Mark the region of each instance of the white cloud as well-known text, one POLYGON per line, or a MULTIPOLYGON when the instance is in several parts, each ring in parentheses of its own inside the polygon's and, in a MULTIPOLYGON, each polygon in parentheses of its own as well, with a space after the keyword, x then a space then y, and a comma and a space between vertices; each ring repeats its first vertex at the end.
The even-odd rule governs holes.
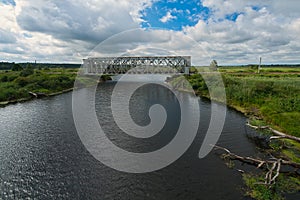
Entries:
POLYGON ((176 19, 177 17, 172 15, 170 11, 168 11, 165 16, 164 16, 159 20, 164 23, 165 23, 173 19, 176 19))
POLYGON ((13 35, 15 34, 9 31, 6 31, 1 28, 0 29, 0 43, 5 43, 3 44, 8 43, 15 43, 16 41, 16 37, 13 35))
MULTIPOLYGON (((263 56, 265 62, 273 63, 280 62, 295 62, 300 63, 300 15, 298 11, 300 7, 300 0, 288 0, 283 2, 279 0, 255 0, 251 1, 229 0, 203 0, 203 5, 210 8, 212 14, 206 22, 200 16, 197 25, 184 27, 182 31, 178 32, 169 30, 136 30, 114 36, 123 31, 139 28, 142 21, 141 12, 146 8, 151 6, 154 0, 84 0, 70 1, 16 0, 16 6, 0 4, 0 60, 15 61, 32 61, 36 60, 46 62, 80 62, 99 43, 104 41, 98 51, 100 55, 129 54, 133 53, 142 55, 157 54, 161 55, 169 53, 171 54, 192 55, 193 64, 208 64, 212 58, 217 59, 220 64, 244 64, 256 62, 259 56, 263 56), (235 13, 241 13, 235 21, 226 20, 225 16, 235 13), (109 41, 104 40, 113 36, 109 41)), ((181 8, 172 9, 160 20, 164 23, 176 18, 172 13, 181 8)))

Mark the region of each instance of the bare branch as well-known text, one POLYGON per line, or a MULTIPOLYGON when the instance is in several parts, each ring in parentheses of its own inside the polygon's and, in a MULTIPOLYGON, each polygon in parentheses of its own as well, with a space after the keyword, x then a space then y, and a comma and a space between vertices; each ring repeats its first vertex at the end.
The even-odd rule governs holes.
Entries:
POLYGON ((300 138, 298 137, 293 136, 283 133, 272 128, 268 126, 257 126, 251 125, 248 121, 247 126, 248 126, 252 128, 257 130, 258 129, 262 129, 260 130, 266 129, 270 129, 268 130, 272 131, 272 133, 277 136, 273 136, 269 138, 272 140, 273 139, 290 139, 295 141, 300 142, 300 138))
POLYGON ((216 145, 212 145, 215 149, 219 149, 224 151, 227 153, 226 158, 228 157, 233 160, 238 160, 252 165, 256 165, 258 169, 264 166, 265 166, 267 170, 267 172, 265 176, 265 182, 263 183, 258 183, 268 185, 274 184, 280 173, 280 170, 282 165, 286 165, 291 166, 295 168, 300 169, 300 165, 299 163, 295 163, 288 161, 280 159, 274 158, 274 156, 272 160, 265 160, 257 159, 250 157, 246 157, 238 155, 233 153, 228 149, 216 145), (276 170, 275 176, 274 174, 274 170, 276 170), (268 166, 271 165, 271 167, 268 166))

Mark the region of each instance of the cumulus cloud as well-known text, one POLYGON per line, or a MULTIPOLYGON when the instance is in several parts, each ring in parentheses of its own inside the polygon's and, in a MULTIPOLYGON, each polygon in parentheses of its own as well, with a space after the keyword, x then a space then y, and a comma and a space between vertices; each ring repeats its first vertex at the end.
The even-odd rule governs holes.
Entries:
POLYGON ((35 59, 46 62, 81 62, 82 58, 86 57, 92 49, 101 43, 95 51, 98 55, 131 54, 141 55, 170 54, 192 55, 193 64, 198 65, 209 64, 210 59, 217 59, 220 64, 244 64, 256 62, 259 57, 263 56, 265 62, 273 63, 284 62, 300 62, 298 56, 300 52, 300 16, 299 12, 300 4, 299 0, 289 0, 285 1, 275 0, 254 0, 250 1, 230 0, 204 0, 200 1, 209 11, 203 17, 201 13, 192 17, 197 23, 192 26, 184 26, 181 31, 170 30, 167 21, 176 22, 176 12, 187 12, 194 8, 169 8, 163 17, 157 20, 166 24, 166 30, 156 30, 138 29, 143 21, 142 14, 146 8, 150 8, 156 0, 79 0, 75 1, 69 0, 62 1, 26 0, 5 1, 14 3, 0 3, 0 59, 11 61, 31 61, 35 59))
POLYGON ((176 19, 177 17, 172 15, 170 11, 168 11, 165 16, 164 16, 159 20, 164 23, 165 23, 173 19, 176 19))
POLYGON ((1 28, 0 29, 0 43, 15 43, 16 41, 16 39, 13 33, 11 32, 6 31, 1 28))
POLYGON ((94 42, 103 40, 113 34, 132 28, 139 28, 138 23, 135 22, 129 13, 130 11, 130 5, 125 1, 87 1, 83 0, 73 1, 69 0, 63 1, 51 1, 35 0, 34 3, 29 3, 23 4, 23 6, 17 17, 17 21, 20 27, 25 30, 35 32, 41 32, 49 34, 58 39, 65 40, 80 40, 94 42))
MULTIPOLYGON (((265 61, 269 63, 278 62, 294 62, 298 59, 291 53, 291 48, 299 52, 299 24, 300 15, 295 13, 292 15, 288 12, 282 12, 277 4, 271 3, 276 1, 265 1, 263 5, 261 1, 242 1, 228 0, 224 1, 218 0, 204 0, 203 4, 212 10, 212 17, 206 22, 201 19, 195 27, 185 27, 184 32, 196 39, 199 43, 209 42, 209 49, 216 58, 227 64, 234 63, 246 63, 255 62, 259 56, 265 57, 265 61), (240 13, 235 20, 226 19, 227 14, 240 13)), ((290 7, 282 5, 284 10, 290 7)), ((298 6, 294 0, 291 1, 295 3, 294 6, 298 6)))

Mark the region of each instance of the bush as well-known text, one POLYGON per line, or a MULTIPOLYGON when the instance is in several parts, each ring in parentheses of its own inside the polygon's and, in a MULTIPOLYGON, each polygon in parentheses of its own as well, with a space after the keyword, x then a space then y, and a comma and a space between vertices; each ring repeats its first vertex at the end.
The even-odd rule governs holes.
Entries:
POLYGON ((23 70, 22 66, 18 64, 15 64, 13 65, 11 70, 14 71, 22 71, 23 70))
POLYGON ((6 82, 11 82, 15 80, 18 76, 16 75, 12 75, 8 76, 8 81, 6 82))
POLYGON ((24 87, 30 83, 30 80, 26 77, 20 77, 16 79, 15 80, 15 84, 16 82, 18 86, 23 87, 24 87))
POLYGON ((25 77, 29 76, 30 75, 34 74, 34 69, 30 67, 27 67, 27 68, 23 70, 20 74, 20 76, 25 77))
POLYGON ((1 77, 0 82, 8 82, 8 77, 5 75, 1 77))
POLYGON ((7 101, 15 99, 16 95, 16 89, 12 88, 7 88, 6 90, 2 91, 1 90, 0 97, 0 101, 7 101))

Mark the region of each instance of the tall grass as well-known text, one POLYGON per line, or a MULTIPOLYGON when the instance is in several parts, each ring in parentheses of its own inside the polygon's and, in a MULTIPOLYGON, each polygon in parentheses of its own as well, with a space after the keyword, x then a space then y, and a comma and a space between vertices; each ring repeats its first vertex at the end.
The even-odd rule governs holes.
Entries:
MULTIPOLYGON (((256 74, 246 75, 226 73, 222 75, 225 86, 227 98, 227 102, 230 106, 243 108, 245 113, 262 119, 267 122, 292 135, 300 136, 300 78, 296 75, 279 75, 275 76, 266 74, 256 74)), ((206 85, 201 74, 197 74, 187 77, 194 89, 199 95, 210 96, 206 85)))
POLYGON ((73 69, 64 70, 66 69, 50 69, 48 70, 36 70, 31 74, 25 74, 21 72, 7 71, 2 71, 0 74, 0 102, 5 101, 18 100, 16 99, 29 98, 29 91, 34 92, 39 92, 48 94, 61 91, 62 90, 72 88, 73 86, 76 75, 76 71, 73 69))

